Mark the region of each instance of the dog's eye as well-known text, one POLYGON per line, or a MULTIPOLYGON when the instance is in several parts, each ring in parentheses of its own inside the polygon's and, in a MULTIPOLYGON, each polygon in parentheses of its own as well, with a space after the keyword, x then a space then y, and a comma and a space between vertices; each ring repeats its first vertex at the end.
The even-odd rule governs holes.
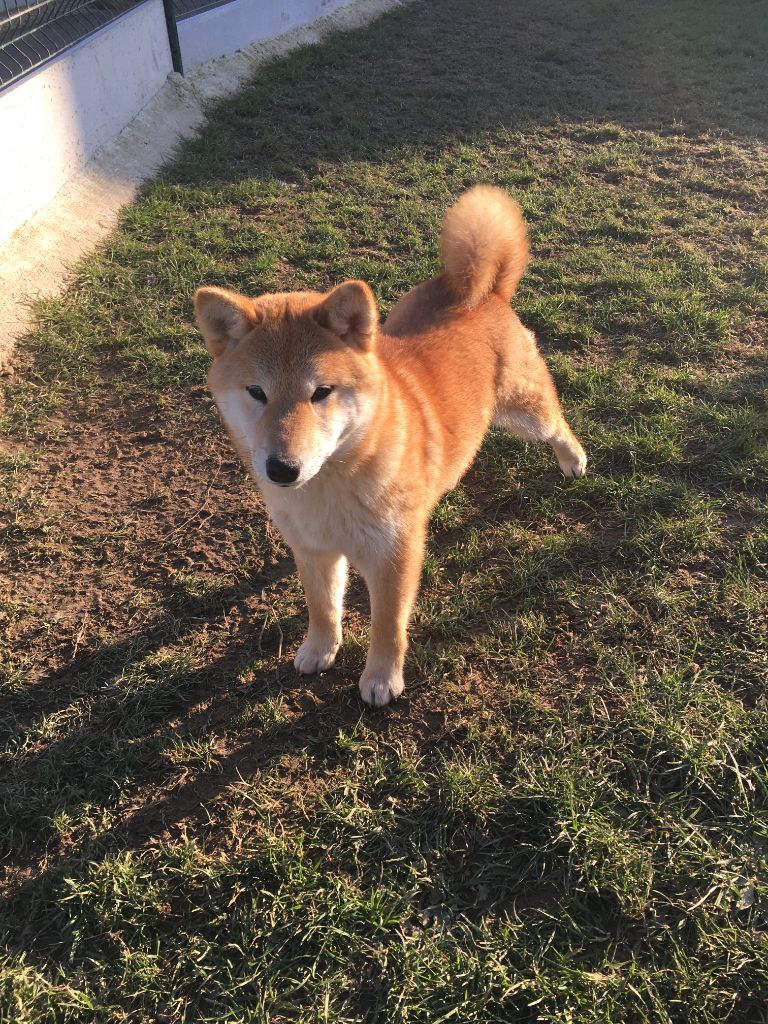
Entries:
POLYGON ((317 402, 325 400, 331 393, 334 389, 333 386, 326 385, 324 386, 319 386, 312 395, 312 402, 317 402))
POLYGON ((246 390, 252 398, 266 405, 267 400, 266 396, 262 388, 256 385, 249 386, 246 386, 246 390))

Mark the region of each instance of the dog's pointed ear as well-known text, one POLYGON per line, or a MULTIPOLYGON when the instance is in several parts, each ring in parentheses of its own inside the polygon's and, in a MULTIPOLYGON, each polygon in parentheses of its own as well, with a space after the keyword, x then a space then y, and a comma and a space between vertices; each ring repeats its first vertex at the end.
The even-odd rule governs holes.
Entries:
POLYGON ((195 292, 194 303, 197 323, 205 341, 207 349, 214 358, 221 356, 229 347, 247 334, 263 317, 253 300, 234 292, 218 287, 201 287, 195 292))
POLYGON ((374 345, 379 318, 375 298, 369 286, 361 280, 350 280, 339 285, 329 292, 315 312, 315 318, 320 325, 336 334, 344 341, 368 352, 374 345))

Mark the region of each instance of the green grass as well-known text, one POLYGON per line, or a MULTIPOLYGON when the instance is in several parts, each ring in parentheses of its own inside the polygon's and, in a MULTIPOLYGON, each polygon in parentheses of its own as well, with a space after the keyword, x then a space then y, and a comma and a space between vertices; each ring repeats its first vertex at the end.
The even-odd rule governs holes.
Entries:
POLYGON ((245 1022, 445 1024, 764 1024, 768 1019, 768 589, 767 434, 768 184, 768 23, 763 2, 431 1, 398 8, 368 28, 300 50, 263 68, 241 95, 213 109, 207 126, 125 212, 118 232, 84 264, 65 297, 45 303, 5 385, 0 483, 0 760, 0 1023, 240 1024, 245 1022), (406 696, 383 712, 362 707, 356 688, 367 641, 366 593, 354 580, 339 666, 319 679, 296 678, 290 663, 306 614, 289 555, 233 457, 203 385, 208 358, 191 321, 191 292, 203 282, 254 291, 327 286, 351 275, 369 280, 385 312, 403 291, 436 269, 438 227, 446 205, 477 180, 508 187, 530 221, 534 256, 515 305, 538 335, 591 461, 589 477, 565 483, 548 451, 492 431, 468 477, 436 509, 406 672, 406 696))

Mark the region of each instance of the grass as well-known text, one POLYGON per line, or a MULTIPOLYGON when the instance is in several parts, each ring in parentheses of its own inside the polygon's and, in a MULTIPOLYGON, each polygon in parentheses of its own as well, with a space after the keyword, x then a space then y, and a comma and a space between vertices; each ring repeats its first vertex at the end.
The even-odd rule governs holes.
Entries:
POLYGON ((370 27, 299 51, 266 67, 237 98, 212 110, 208 125, 142 194, 63 299, 46 302, 5 386, 0 489, 4 575, 0 599, 0 851, 5 869, 0 917, 0 1021, 15 1024, 292 1022, 765 1024, 768 1001, 767 424, 768 182, 764 5, 747 0, 630 4, 600 0, 521 2, 434 0, 398 8, 370 27), (515 306, 538 335, 592 463, 589 477, 566 484, 546 450, 492 432, 466 480, 436 510, 402 699, 383 712, 363 708, 356 692, 368 634, 365 592, 354 582, 339 666, 316 681, 296 677, 289 663, 306 617, 288 553, 230 452, 203 384, 208 359, 191 321, 191 292, 204 281, 253 291, 327 286, 351 275, 370 280, 385 312, 400 293, 436 268, 438 223, 448 202, 477 180, 504 185, 521 201, 531 226, 534 257, 515 306))

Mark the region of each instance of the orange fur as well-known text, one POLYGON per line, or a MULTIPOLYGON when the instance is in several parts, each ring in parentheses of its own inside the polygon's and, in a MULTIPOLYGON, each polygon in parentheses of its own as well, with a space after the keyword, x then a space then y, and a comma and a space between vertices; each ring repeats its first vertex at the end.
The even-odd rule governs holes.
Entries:
POLYGON ((484 300, 493 292, 506 303, 510 301, 526 268, 529 252, 527 229, 518 205, 501 190, 488 186, 477 186, 462 196, 446 214, 441 237, 441 250, 444 270, 452 290, 458 301, 471 308, 484 300))
POLYGON ((294 661, 301 672, 321 671, 332 664, 341 639, 342 600, 348 560, 360 570, 370 590, 372 615, 370 648, 360 687, 365 701, 383 705, 402 691, 407 624, 418 587, 429 515, 437 501, 465 473, 492 421, 526 438, 550 442, 566 475, 582 475, 587 464, 584 452, 562 415, 558 396, 531 332, 523 326, 508 304, 528 261, 527 233, 519 208, 502 190, 480 185, 466 193, 446 215, 442 238, 444 273, 402 297, 381 329, 373 297, 365 282, 347 282, 328 292, 267 295, 252 300, 221 289, 203 288, 196 293, 197 320, 214 360, 208 382, 234 443, 262 491, 268 511, 294 552, 309 604, 309 632, 294 661))

